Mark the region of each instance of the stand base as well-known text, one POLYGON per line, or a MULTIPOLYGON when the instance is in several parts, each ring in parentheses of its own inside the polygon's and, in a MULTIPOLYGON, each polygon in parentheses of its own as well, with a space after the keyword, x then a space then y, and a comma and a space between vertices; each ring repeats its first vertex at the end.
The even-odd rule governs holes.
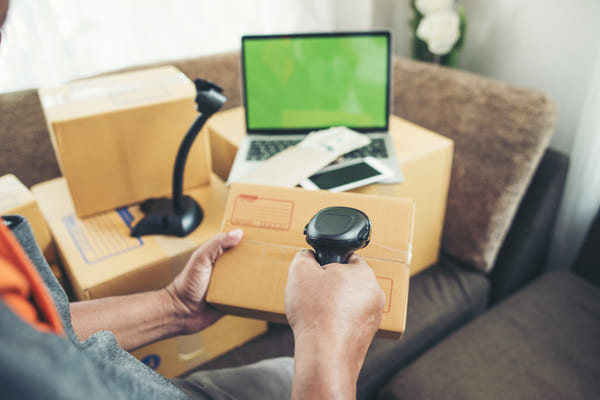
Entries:
POLYGON ((194 199, 188 196, 183 196, 183 210, 175 210, 173 200, 169 198, 151 198, 144 201, 140 206, 142 212, 147 215, 136 224, 131 233, 133 237, 155 234, 184 237, 194 231, 199 225, 203 218, 203 212, 201 208, 194 199))

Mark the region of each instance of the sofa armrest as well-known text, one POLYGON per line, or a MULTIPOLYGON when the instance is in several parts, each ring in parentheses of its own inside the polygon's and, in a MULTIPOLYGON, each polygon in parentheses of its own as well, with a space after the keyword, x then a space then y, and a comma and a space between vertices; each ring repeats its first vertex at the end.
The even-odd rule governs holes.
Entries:
POLYGON ((492 286, 491 303, 493 304, 503 299, 541 274, 545 264, 558 211, 565 183, 569 160, 567 156, 551 149, 547 149, 524 196, 501 248, 491 275, 492 286))

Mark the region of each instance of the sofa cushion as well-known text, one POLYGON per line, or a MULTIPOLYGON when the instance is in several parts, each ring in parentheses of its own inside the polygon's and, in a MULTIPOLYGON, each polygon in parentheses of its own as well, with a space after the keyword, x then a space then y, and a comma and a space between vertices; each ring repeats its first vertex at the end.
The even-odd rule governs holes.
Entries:
POLYGON ((555 105, 547 95, 536 90, 512 86, 465 72, 397 57, 394 61, 393 113, 454 140, 455 149, 445 222, 441 247, 450 254, 481 270, 489 272, 519 204, 556 126, 557 114, 555 105))
POLYGON ((409 292, 406 331, 401 340, 394 340, 375 338, 368 353, 358 381, 358 398, 370 398, 401 368, 424 352, 438 341, 483 312, 487 307, 490 291, 490 280, 482 273, 467 269, 448 257, 442 256, 438 264, 411 278, 409 292))
MULTIPOLYGON (((394 340, 378 338, 374 340, 368 353, 358 383, 358 398, 370 398, 400 368, 407 364, 441 338, 481 313, 487 305, 490 287, 487 277, 482 273, 462 268, 451 260, 443 256, 439 264, 428 269, 411 279, 408 307, 406 332, 400 340, 394 340)), ((212 369, 243 365, 268 358, 293 355, 293 336, 288 326, 272 325, 267 333, 224 355, 203 365, 199 369, 212 369)))
POLYGON ((583 399, 600 398, 600 295, 600 289, 566 271, 549 273, 455 333, 397 374, 381 393, 380 399, 433 399, 437 398, 460 399, 501 399, 512 398, 535 399, 583 399))

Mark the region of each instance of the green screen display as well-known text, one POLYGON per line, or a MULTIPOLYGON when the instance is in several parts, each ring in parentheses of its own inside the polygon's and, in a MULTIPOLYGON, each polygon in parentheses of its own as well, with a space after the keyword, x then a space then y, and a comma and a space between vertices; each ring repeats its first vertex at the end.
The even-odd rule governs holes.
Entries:
POLYGON ((386 31, 366 35, 352 34, 309 36, 252 36, 243 38, 242 46, 247 126, 249 131, 262 131, 311 130, 341 125, 356 129, 382 129, 387 128, 388 108, 389 48, 389 35, 386 31))

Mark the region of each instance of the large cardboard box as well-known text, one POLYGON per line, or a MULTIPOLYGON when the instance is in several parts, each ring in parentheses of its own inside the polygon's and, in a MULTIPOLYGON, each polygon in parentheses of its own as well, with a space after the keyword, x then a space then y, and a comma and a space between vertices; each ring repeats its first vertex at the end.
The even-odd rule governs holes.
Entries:
POLYGON ((34 236, 48 263, 51 264, 57 262, 57 255, 54 241, 47 224, 39 208, 36 200, 30 190, 13 174, 8 174, 0 177, 0 214, 4 215, 13 214, 23 215, 28 221, 32 229, 34 236))
MULTIPOLYGON (((192 252, 208 239, 220 231, 228 189, 222 181, 213 175, 210 184, 185 192, 198 201, 204 211, 204 219, 199 227, 185 238, 159 236, 129 237, 131 227, 142 214, 137 205, 122 208, 84 218, 77 218, 64 177, 33 186, 32 190, 55 238, 61 260, 76 298, 80 300, 127 294, 163 288, 181 271, 192 252)), ((245 342, 267 330, 266 322, 230 316, 225 316, 216 324, 197 334, 164 340, 135 351, 135 355, 166 376, 176 376, 245 342)))
POLYGON ((299 250, 308 247, 302 231, 311 218, 322 208, 333 206, 344 206, 358 209, 366 213, 370 219, 372 226, 370 244, 358 252, 373 269, 386 296, 379 336, 398 339, 405 329, 409 278, 409 269, 413 231, 414 202, 408 199, 322 191, 317 192, 300 189, 234 183, 231 188, 223 224, 224 232, 241 227, 244 231, 244 238, 236 247, 226 252, 217 262, 206 299, 216 307, 233 314, 266 319, 278 323, 286 322, 284 302, 284 296, 290 262, 299 250))
MULTIPOLYGON (((389 130, 404 176, 404 182, 397 184, 375 184, 352 190, 351 192, 413 199, 415 203, 415 215, 413 248, 410 268, 412 276, 438 262, 451 172, 453 152, 453 141, 438 134, 396 116, 391 115, 389 130)), ((238 107, 215 114, 207 124, 210 134, 210 143, 213 155, 212 162, 213 171, 226 181, 239 144, 245 134, 245 119, 243 107, 238 107)))
MULTIPOLYGON (((195 86, 186 76, 173 66, 162 67, 83 80, 54 88, 40 89, 39 93, 47 123, 62 173, 67 181, 77 216, 85 216, 139 202, 150 197, 160 197, 171 193, 173 172, 177 151, 186 133, 198 114, 194 100, 196 93, 195 86)), ((201 133, 193 143, 186 163, 184 185, 188 189, 208 184, 210 179, 210 152, 207 134, 201 133)))
POLYGON ((141 348, 132 352, 134 356, 156 371, 169 378, 179 376, 225 353, 266 332, 267 328, 267 322, 227 315, 220 319, 217 323, 198 333, 164 340, 155 343, 141 348))

